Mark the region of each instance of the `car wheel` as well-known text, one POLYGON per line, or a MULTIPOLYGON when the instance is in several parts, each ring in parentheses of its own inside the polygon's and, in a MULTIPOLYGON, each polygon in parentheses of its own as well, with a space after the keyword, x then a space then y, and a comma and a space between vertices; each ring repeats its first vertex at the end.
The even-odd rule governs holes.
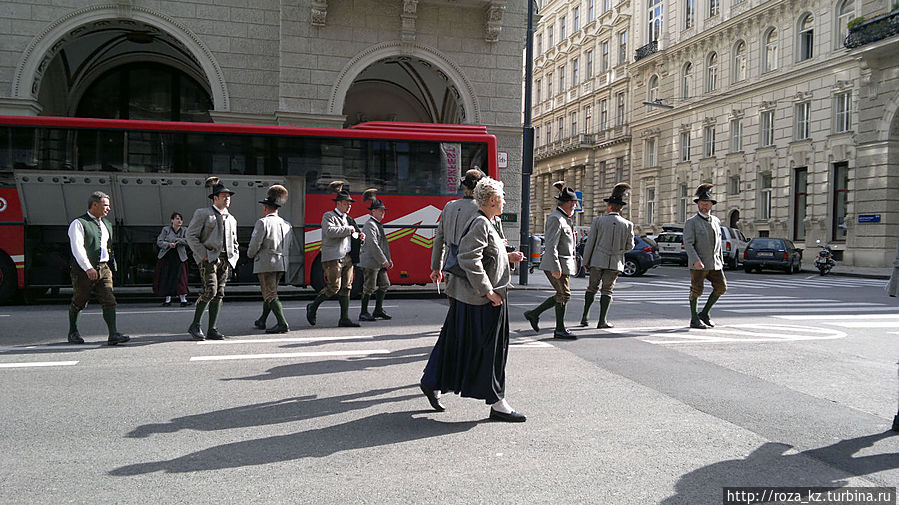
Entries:
POLYGON ((735 251, 734 255, 733 255, 731 260, 729 263, 730 268, 733 269, 737 269, 738 267, 738 255, 739 251, 735 251))
POLYGON ((745 273, 752 273, 753 270, 751 266, 747 265, 744 264, 744 269, 745 273))
POLYGON ((790 264, 784 270, 787 275, 791 275, 793 272, 793 266, 794 265, 790 264))
POLYGON ((639 269, 635 262, 631 260, 626 260, 624 264, 624 268, 622 274, 627 277, 636 276, 639 269))

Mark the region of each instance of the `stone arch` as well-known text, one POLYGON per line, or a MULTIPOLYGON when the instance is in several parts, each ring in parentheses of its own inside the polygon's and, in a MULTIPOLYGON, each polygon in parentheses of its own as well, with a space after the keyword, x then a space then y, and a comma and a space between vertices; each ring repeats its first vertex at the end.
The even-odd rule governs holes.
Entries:
POLYGON ((879 132, 879 141, 899 140, 899 92, 894 92, 892 97, 885 105, 883 114, 877 125, 877 132, 879 132))
POLYGON ((170 17, 143 7, 107 4, 87 7, 72 12, 56 20, 34 37, 25 49, 12 79, 11 97, 29 100, 36 99, 45 67, 62 48, 66 46, 66 41, 76 38, 85 25, 110 20, 131 20, 153 26, 177 40, 193 57, 204 73, 209 85, 215 111, 230 111, 229 97, 226 82, 222 70, 211 51, 198 36, 170 17))
POLYGON ((420 44, 411 44, 394 41, 380 43, 363 50, 349 61, 340 72, 332 90, 328 106, 328 113, 335 115, 342 114, 347 93, 358 75, 371 65, 383 59, 399 56, 407 56, 419 58, 431 64, 451 82, 459 94, 458 98, 461 102, 466 115, 465 122, 471 124, 481 124, 481 116, 477 98, 472 84, 459 67, 443 54, 436 50, 420 44))

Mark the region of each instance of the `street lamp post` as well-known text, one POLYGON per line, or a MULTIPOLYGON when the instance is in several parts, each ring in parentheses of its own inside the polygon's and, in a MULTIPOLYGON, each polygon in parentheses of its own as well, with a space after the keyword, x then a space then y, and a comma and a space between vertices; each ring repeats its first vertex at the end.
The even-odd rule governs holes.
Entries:
POLYGON ((534 31, 533 24, 535 0, 528 0, 527 27, 525 57, 523 141, 522 164, 520 246, 521 251, 524 255, 523 263, 520 267, 520 276, 519 283, 526 286, 528 282, 528 264, 530 260, 529 212, 530 208, 530 178, 533 171, 534 130, 532 126, 532 85, 533 63, 533 39, 534 31))

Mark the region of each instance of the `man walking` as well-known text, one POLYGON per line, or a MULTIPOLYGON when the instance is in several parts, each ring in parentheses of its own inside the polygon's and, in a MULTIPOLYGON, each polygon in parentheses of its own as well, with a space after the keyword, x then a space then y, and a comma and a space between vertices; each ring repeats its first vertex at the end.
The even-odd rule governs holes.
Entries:
POLYGON ((576 192, 561 180, 553 184, 560 194, 555 197, 559 203, 557 208, 547 216, 544 230, 544 251, 539 268, 544 271, 550 283, 556 292, 533 310, 524 312, 524 316, 530 323, 534 331, 539 331, 539 315, 550 307, 555 307, 556 324, 553 336, 558 339, 574 340, 576 336, 564 326, 565 307, 571 296, 569 278, 576 272, 575 251, 575 242, 570 220, 577 202, 576 192))
POLYGON ((199 269, 204 290, 197 300, 194 318, 187 332, 196 340, 222 340, 226 337, 217 330, 217 321, 223 302, 225 287, 232 270, 236 265, 239 255, 237 233, 237 221, 228 211, 232 196, 235 192, 225 187, 217 177, 209 177, 206 181, 206 186, 211 192, 208 197, 213 202, 210 206, 196 210, 189 224, 186 237, 199 269), (199 327, 204 311, 209 307, 208 328, 205 335, 199 327))
POLYGON ((446 259, 453 249, 458 247, 463 232, 467 223, 478 211, 478 206, 473 197, 473 192, 479 180, 484 176, 478 167, 465 171, 461 185, 464 196, 460 199, 451 201, 445 205, 438 222, 434 242, 432 247, 431 266, 431 280, 436 283, 444 279, 443 267, 445 266, 446 259))
POLYGON ((607 315, 612 299, 612 294, 617 277, 624 267, 624 254, 634 248, 635 241, 633 223, 620 216, 619 212, 627 203, 624 199, 630 187, 627 183, 619 183, 614 187, 611 197, 602 199, 606 204, 607 215, 594 218, 585 244, 582 264, 587 265, 590 273, 589 285, 585 293, 585 304, 580 326, 584 327, 588 326, 589 311, 598 290, 600 291, 600 314, 597 328, 602 329, 612 328, 615 326, 607 321, 607 315))
POLYGON ((277 184, 270 187, 264 200, 259 201, 263 206, 263 217, 257 220, 248 247, 247 256, 254 259, 253 271, 258 275, 263 301, 263 313, 253 324, 258 329, 265 329, 267 333, 287 333, 289 329, 278 294, 278 284, 283 273, 287 271, 289 259, 289 249, 292 239, 291 225, 278 215, 278 209, 286 203, 288 193, 285 187, 277 184), (277 322, 276 326, 266 329, 266 320, 270 312, 275 314, 277 322))
POLYGON ((387 270, 393 268, 388 241, 382 222, 387 210, 383 202, 376 197, 377 189, 372 188, 363 192, 363 202, 369 201, 370 218, 364 225, 364 234, 367 238, 361 249, 359 266, 364 270, 364 278, 359 321, 374 321, 378 318, 388 320, 392 318, 383 310, 383 301, 390 286, 387 270), (368 311, 368 303, 373 293, 376 297, 376 304, 372 315, 368 311))
POLYGON ((69 328, 67 340, 72 344, 81 344, 85 343, 78 330, 77 325, 83 310, 87 305, 91 295, 95 295, 101 305, 103 317, 108 329, 108 345, 112 346, 130 341, 129 337, 118 332, 116 326, 116 300, 114 296, 113 277, 109 262, 115 263, 110 251, 114 229, 107 218, 110 208, 110 198, 105 193, 98 191, 91 194, 88 200, 88 211, 83 215, 73 220, 68 229, 68 234, 73 261, 70 271, 73 288, 73 295, 69 311, 69 328))
POLYGON ((716 326, 710 318, 710 311, 715 302, 728 290, 723 270, 720 223, 719 219, 711 214, 712 206, 718 203, 711 196, 712 184, 704 183, 696 189, 694 202, 698 207, 697 214, 687 219, 684 226, 683 241, 687 253, 691 276, 690 305, 691 315, 690 328, 704 329, 716 326), (709 280, 713 288, 702 310, 697 312, 698 300, 703 292, 705 279, 709 280))
POLYGON ((329 190, 335 193, 335 209, 324 213, 322 219, 321 263, 324 273, 326 284, 312 303, 306 306, 306 316, 309 323, 314 326, 317 319, 317 310, 321 303, 336 294, 340 305, 340 317, 338 327, 360 327, 358 323, 352 321, 348 316, 350 292, 354 277, 353 264, 351 256, 351 239, 357 236, 364 244, 365 234, 358 231, 348 222, 348 214, 354 201, 351 197, 346 183, 342 181, 335 181, 329 184, 329 190))

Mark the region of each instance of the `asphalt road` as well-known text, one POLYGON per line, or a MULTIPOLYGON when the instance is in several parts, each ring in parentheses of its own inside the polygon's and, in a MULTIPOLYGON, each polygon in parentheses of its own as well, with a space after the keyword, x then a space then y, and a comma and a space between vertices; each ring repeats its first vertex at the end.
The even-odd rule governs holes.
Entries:
MULTIPOLYGON (((615 330, 577 329, 577 342, 551 339, 552 313, 541 320, 548 329, 536 335, 519 314, 549 294, 539 273, 532 276, 532 286, 509 294, 513 343, 507 370, 507 400, 528 417, 527 423, 511 425, 486 421, 488 407, 474 400, 448 396, 444 414, 431 411, 416 385, 447 310, 443 299, 387 299, 385 308, 395 319, 364 324, 360 329, 336 328, 337 302, 323 304, 314 329, 305 322, 305 300, 287 303, 291 333, 272 336, 251 328, 260 303, 227 301, 218 327, 231 338, 222 342, 191 342, 185 332, 193 310, 138 302, 119 305, 119 328, 134 338, 130 344, 107 348, 99 308, 92 305, 82 319, 83 346, 65 345, 66 312, 60 305, 0 306, 0 394, 1 503, 499 503, 718 504, 725 486, 899 486, 899 433, 888 431, 897 407, 897 300, 885 296, 880 280, 810 275, 728 273, 729 289, 713 311, 714 330, 688 330, 687 271, 665 266, 639 278, 619 280, 610 316, 615 330)), ((577 279, 566 319, 572 327, 580 318, 585 280, 577 279)), ((594 304, 591 322, 595 326, 599 304, 594 304)))

